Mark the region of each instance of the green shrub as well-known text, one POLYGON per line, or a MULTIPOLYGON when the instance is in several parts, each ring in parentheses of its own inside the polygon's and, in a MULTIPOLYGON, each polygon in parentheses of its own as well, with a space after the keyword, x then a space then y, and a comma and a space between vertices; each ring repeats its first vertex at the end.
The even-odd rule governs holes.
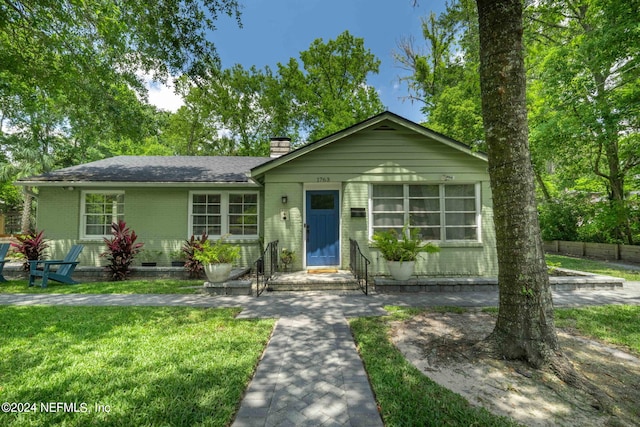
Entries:
POLYGON ((373 242, 375 248, 379 249, 385 260, 392 261, 415 261, 420 253, 435 253, 441 249, 429 242, 424 243, 421 238, 418 229, 410 229, 405 225, 400 236, 395 229, 375 232, 372 238, 373 242))

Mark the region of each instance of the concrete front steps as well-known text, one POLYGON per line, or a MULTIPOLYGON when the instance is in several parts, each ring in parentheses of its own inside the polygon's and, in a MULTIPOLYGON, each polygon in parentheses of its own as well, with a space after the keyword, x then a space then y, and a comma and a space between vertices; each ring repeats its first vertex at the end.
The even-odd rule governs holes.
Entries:
POLYGON ((277 292, 316 291, 360 291, 357 282, 351 272, 344 270, 311 270, 284 273, 282 272, 277 273, 269 282, 267 288, 267 292, 277 292))

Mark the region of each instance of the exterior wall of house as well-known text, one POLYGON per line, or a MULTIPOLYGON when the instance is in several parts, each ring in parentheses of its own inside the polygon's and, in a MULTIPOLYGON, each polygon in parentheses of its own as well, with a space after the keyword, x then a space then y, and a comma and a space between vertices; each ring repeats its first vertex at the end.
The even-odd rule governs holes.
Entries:
POLYGON ((486 162, 439 142, 430 140, 410 131, 368 130, 340 139, 265 172, 265 241, 278 239, 281 247, 287 247, 296 251, 297 258, 294 268, 301 269, 304 265, 304 205, 305 189, 339 188, 341 200, 341 268, 349 268, 349 238, 355 238, 364 254, 373 262, 373 273, 386 273, 386 266, 378 251, 369 245, 369 198, 370 184, 383 183, 480 183, 481 193, 481 242, 449 242, 441 244, 441 252, 434 254, 425 254, 416 266, 416 272, 420 274, 441 276, 497 276, 497 266, 491 195, 486 162), (282 208, 281 195, 287 195, 288 220, 279 219, 282 208), (366 217, 351 217, 351 208, 366 208, 366 217))
MULTIPOLYGON (((417 265, 417 274, 436 276, 497 276, 497 266, 491 195, 486 161, 389 121, 390 126, 400 130, 389 130, 389 126, 360 131, 316 148, 269 170, 257 178, 264 182, 259 199, 259 234, 263 245, 278 239, 280 247, 295 251, 294 271, 305 267, 305 192, 309 190, 338 190, 340 199, 340 268, 347 269, 349 264, 349 238, 357 239, 362 251, 373 262, 372 273, 387 273, 385 261, 370 244, 370 190, 372 184, 389 183, 414 183, 429 184, 452 183, 479 184, 481 207, 481 237, 479 241, 450 242, 441 243, 441 253, 424 255, 417 265), (351 217, 351 208, 365 209, 365 217, 351 217), (282 196, 287 196, 287 204, 282 203, 282 196)), ((214 191, 221 188, 186 185, 174 188, 153 186, 99 188, 103 190, 121 190, 125 192, 125 221, 136 232, 146 248, 164 252, 159 265, 168 265, 170 252, 179 249, 192 232, 188 229, 190 190, 214 191)), ((80 258, 81 265, 102 266, 106 260, 98 255, 105 250, 103 239, 87 240, 80 237, 82 186, 78 185, 71 191, 58 187, 40 187, 38 229, 44 231, 51 244, 50 258, 62 258, 73 243, 82 243, 86 246, 80 258)), ((260 254, 260 241, 256 239, 238 240, 244 254, 238 265, 250 267, 260 254)), ((248 187, 226 185, 223 191, 248 187)))
POLYGON ((304 229, 303 224, 303 210, 304 202, 303 185, 299 182, 291 182, 275 185, 266 185, 264 189, 265 200, 264 231, 264 239, 265 245, 270 242, 278 240, 278 247, 280 251, 284 248, 294 251, 295 255, 295 259, 291 266, 292 270, 298 270, 302 269, 302 261, 303 248, 302 246, 304 229), (282 196, 287 196, 287 204, 282 204, 282 196), (282 219, 283 210, 287 218, 286 221, 282 219))
MULTIPOLYGON (((145 249, 162 251, 158 265, 170 265, 170 252, 181 248, 184 242, 192 234, 188 228, 189 220, 189 188, 127 187, 129 188, 103 188, 99 190, 124 190, 125 194, 124 218, 127 224, 138 236, 138 242, 143 242, 145 249)), ((80 230, 81 200, 82 187, 76 187, 71 191, 58 187, 41 187, 38 202, 37 228, 45 231, 45 238, 50 241, 49 258, 63 258, 72 244, 83 243, 85 247, 80 257, 81 266, 96 266, 105 265, 106 261, 100 254, 106 249, 102 239, 82 239, 80 230)), ((241 266, 250 266, 259 256, 259 241, 255 239, 241 239, 236 242, 242 247, 242 259, 237 263, 241 266)), ((199 188, 204 191, 215 190, 214 188, 199 188)), ((264 210, 261 198, 260 213, 264 210)), ((90 191, 95 189, 84 188, 90 191)))

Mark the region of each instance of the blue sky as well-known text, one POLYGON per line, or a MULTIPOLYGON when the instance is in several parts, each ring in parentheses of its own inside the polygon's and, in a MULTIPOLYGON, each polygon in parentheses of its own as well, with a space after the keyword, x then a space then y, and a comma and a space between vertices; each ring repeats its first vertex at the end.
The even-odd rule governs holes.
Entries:
POLYGON ((226 68, 238 63, 247 68, 254 65, 260 69, 267 65, 274 68, 278 62, 285 63, 292 57, 299 59, 299 52, 306 50, 315 39, 322 38, 325 42, 348 30, 353 35, 364 39, 365 46, 381 61, 380 73, 369 77, 369 83, 377 89, 383 103, 388 110, 415 121, 421 121, 420 105, 408 101, 402 102, 400 98, 407 95, 406 86, 399 87, 398 78, 403 72, 393 60, 392 52, 397 49, 398 41, 411 35, 418 41, 422 42, 421 18, 427 16, 432 10, 437 14, 444 9, 444 0, 419 0, 417 7, 412 0, 244 0, 241 19, 243 27, 239 28, 234 20, 221 16, 216 23, 217 29, 210 35, 222 60, 222 66, 226 68))

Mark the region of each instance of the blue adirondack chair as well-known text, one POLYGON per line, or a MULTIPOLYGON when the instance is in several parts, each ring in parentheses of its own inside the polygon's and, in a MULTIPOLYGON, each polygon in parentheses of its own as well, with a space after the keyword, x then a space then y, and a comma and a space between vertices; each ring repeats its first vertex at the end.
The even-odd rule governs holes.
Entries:
POLYGON ((84 245, 74 245, 70 250, 63 260, 29 260, 30 267, 29 286, 33 286, 36 277, 42 277, 41 287, 46 287, 49 279, 62 283, 71 284, 75 284, 80 283, 70 278, 79 262, 77 259, 83 249, 84 245), (53 270, 52 267, 58 267, 53 270))
POLYGON ((6 261, 6 256, 10 247, 10 243, 2 243, 4 244, 0 244, 0 282, 5 282, 7 281, 5 277, 4 277, 2 273, 6 261))

